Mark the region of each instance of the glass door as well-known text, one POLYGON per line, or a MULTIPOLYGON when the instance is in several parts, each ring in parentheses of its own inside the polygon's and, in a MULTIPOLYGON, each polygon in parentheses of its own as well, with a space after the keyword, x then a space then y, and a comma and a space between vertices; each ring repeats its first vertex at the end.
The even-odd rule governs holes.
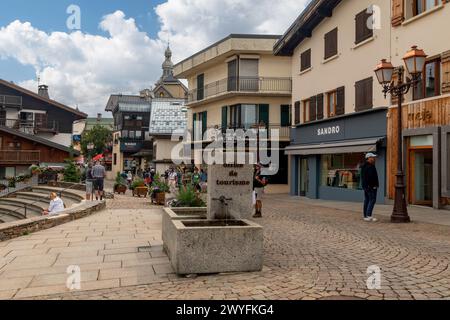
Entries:
POLYGON ((409 156, 410 159, 409 164, 409 199, 412 204, 421 205, 432 206, 433 200, 433 155, 432 148, 425 149, 411 149, 409 156))

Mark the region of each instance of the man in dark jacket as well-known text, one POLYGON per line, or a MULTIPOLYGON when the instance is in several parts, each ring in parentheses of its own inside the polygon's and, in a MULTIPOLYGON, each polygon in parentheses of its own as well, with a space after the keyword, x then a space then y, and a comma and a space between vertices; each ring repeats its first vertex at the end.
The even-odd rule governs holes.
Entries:
POLYGON ((366 156, 366 162, 361 169, 362 185, 365 194, 364 209, 364 220, 368 222, 376 222, 377 218, 373 218, 373 210, 377 200, 377 193, 379 186, 379 180, 377 170, 375 166, 377 155, 373 153, 368 153, 366 156))

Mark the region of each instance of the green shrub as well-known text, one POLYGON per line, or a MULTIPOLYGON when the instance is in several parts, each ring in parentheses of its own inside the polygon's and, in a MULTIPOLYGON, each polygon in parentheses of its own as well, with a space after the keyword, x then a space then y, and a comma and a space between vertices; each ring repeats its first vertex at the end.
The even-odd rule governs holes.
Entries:
POLYGON ((189 185, 181 187, 176 197, 176 200, 174 204, 175 207, 191 207, 195 208, 202 207, 206 207, 206 204, 195 191, 195 190, 192 186, 189 185))
POLYGON ((127 186, 127 182, 126 179, 123 178, 120 172, 118 172, 115 180, 114 188, 117 188, 119 186, 127 186))
POLYGON ((63 172, 64 176, 63 180, 65 181, 63 182, 79 183, 80 181, 81 175, 79 170, 76 166, 74 161, 72 159, 68 159, 65 161, 67 164, 63 172))
POLYGON ((138 178, 139 179, 134 180, 131 184, 130 189, 131 190, 137 189, 136 188, 141 186, 145 186, 145 183, 143 179, 138 178))

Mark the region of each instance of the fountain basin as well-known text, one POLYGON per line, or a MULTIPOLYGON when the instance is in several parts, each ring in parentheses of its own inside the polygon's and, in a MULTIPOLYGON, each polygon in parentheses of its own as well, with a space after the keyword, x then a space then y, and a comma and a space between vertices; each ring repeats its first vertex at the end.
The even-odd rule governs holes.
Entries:
POLYGON ((206 219, 207 213, 207 208, 201 208, 182 207, 178 208, 164 208, 163 212, 162 221, 162 239, 164 244, 164 248, 168 253, 168 247, 172 247, 172 245, 165 245, 171 241, 171 237, 167 237, 167 235, 173 232, 172 220, 199 220, 206 219))
POLYGON ((165 239, 164 246, 171 262, 173 268, 177 274, 207 274, 231 272, 244 272, 261 271, 263 266, 263 228, 252 221, 246 220, 199 220, 173 219, 163 235, 165 239))

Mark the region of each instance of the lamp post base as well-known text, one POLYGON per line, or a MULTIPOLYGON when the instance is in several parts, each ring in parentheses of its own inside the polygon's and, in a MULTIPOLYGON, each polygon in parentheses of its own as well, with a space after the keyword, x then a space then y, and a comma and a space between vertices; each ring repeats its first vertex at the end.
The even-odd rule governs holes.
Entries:
POLYGON ((406 191, 405 193, 406 188, 403 182, 405 177, 401 171, 397 175, 397 183, 395 187, 395 200, 394 205, 393 212, 391 216, 391 223, 407 223, 411 222, 408 212, 406 201, 406 191))
POLYGON ((391 222, 394 223, 410 223, 411 221, 410 217, 407 214, 405 217, 404 213, 398 213, 394 212, 391 217, 391 222))

